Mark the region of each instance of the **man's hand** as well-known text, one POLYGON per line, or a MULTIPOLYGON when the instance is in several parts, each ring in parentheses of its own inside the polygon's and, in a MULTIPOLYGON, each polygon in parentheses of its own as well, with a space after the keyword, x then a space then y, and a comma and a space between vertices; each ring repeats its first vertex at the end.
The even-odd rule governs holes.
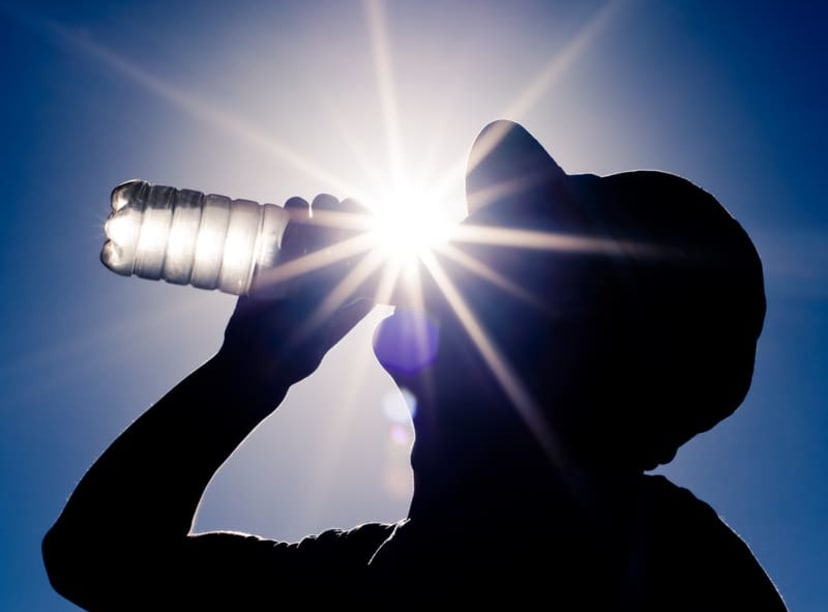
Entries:
POLYGON ((325 300, 348 273, 358 255, 346 253, 345 242, 354 238, 360 209, 353 201, 340 202, 331 195, 318 195, 311 206, 302 198, 291 198, 285 206, 292 218, 285 232, 280 252, 280 266, 289 265, 300 271, 306 263, 309 267, 287 283, 283 281, 273 287, 263 283, 249 296, 241 297, 225 331, 225 339, 218 358, 229 367, 243 370, 257 382, 265 382, 275 377, 283 384, 292 384, 306 377, 316 369, 326 353, 348 333, 374 306, 369 300, 350 298, 330 312, 320 312, 325 300), (281 290, 286 285, 290 291, 281 290))

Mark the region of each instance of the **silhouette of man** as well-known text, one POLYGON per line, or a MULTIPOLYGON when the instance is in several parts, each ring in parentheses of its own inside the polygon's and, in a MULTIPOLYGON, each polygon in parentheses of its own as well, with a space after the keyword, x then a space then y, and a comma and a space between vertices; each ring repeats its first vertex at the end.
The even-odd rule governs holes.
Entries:
MULTIPOLYGON (((376 330, 375 353, 396 382, 416 395, 413 498, 407 519, 394 525, 366 524, 347 531, 333 530, 290 544, 234 533, 190 534, 199 501, 212 475, 250 432, 277 407, 291 385, 313 372, 326 352, 368 312, 372 304, 355 300, 308 333, 302 317, 333 285, 334 280, 316 279, 297 296, 282 300, 240 298, 218 354, 183 381, 124 432, 86 474, 42 544, 50 581, 61 594, 89 610, 162 609, 270 609, 283 605, 354 604, 364 608, 411 609, 440 602, 468 607, 487 602, 517 610, 541 605, 564 610, 785 610, 780 596, 744 542, 693 494, 645 471, 671 460, 679 446, 735 411, 748 390, 765 307, 761 263, 747 235, 713 197, 682 178, 657 172, 633 172, 604 177, 566 174, 520 125, 503 121, 486 126, 472 148, 467 179, 469 216, 458 231, 457 254, 439 259, 453 290, 427 285, 421 310, 400 309, 376 330), (437 329, 438 342, 423 360, 417 338, 437 329)), ((283 250, 289 258, 331 243, 331 231, 299 227, 284 237, 283 250)), ((338 207, 334 198, 319 196, 313 208, 338 207)), ((296 198, 288 206, 308 206, 296 198)))

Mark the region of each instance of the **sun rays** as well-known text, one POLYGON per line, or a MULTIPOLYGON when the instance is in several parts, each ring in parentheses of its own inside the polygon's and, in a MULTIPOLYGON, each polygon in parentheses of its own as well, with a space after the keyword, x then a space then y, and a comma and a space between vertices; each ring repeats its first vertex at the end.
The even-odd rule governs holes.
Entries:
MULTIPOLYGON (((310 332, 336 310, 369 289, 367 297, 388 305, 403 291, 408 304, 424 308, 423 275, 427 275, 454 311, 498 382, 551 456, 556 456, 555 441, 518 376, 489 337, 482 321, 475 315, 475 304, 468 303, 434 253, 439 253, 458 264, 457 269, 475 275, 522 299, 535 299, 525 288, 495 271, 460 247, 465 243, 554 251, 607 252, 620 248, 616 242, 537 231, 463 225, 449 233, 439 213, 458 167, 474 168, 503 135, 493 132, 479 157, 467 161, 465 152, 442 174, 428 178, 429 189, 414 179, 407 159, 395 89, 386 12, 383 0, 364 0, 363 7, 375 71, 381 122, 387 148, 384 154, 367 155, 356 142, 349 143, 368 168, 373 158, 387 162, 386 173, 376 169, 385 164, 374 163, 377 185, 357 185, 329 173, 295 151, 266 135, 266 131, 244 118, 218 106, 192 92, 175 87, 89 39, 57 24, 47 28, 52 38, 93 59, 209 126, 261 151, 286 166, 338 189, 340 194, 357 194, 367 207, 364 214, 315 215, 315 223, 332 225, 350 235, 342 242, 295 259, 258 276, 258 289, 296 282, 315 271, 350 260, 347 270, 307 319, 305 331, 310 332)), ((528 114, 616 14, 619 3, 610 1, 594 14, 557 55, 547 62, 507 107, 504 115, 517 121, 528 114)), ((492 199, 527 188, 524 180, 501 185, 493 192, 468 194, 468 207, 476 211, 492 199)))

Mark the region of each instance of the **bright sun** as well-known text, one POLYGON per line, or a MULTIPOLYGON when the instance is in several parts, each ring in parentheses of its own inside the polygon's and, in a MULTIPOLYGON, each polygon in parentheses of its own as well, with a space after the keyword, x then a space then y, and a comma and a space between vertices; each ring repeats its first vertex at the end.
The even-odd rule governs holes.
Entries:
POLYGON ((400 183, 367 203, 372 212, 370 232, 373 236, 376 246, 388 262, 403 265, 409 265, 428 255, 432 249, 448 241, 450 224, 446 218, 445 210, 440 208, 440 199, 426 189, 407 183, 400 183))

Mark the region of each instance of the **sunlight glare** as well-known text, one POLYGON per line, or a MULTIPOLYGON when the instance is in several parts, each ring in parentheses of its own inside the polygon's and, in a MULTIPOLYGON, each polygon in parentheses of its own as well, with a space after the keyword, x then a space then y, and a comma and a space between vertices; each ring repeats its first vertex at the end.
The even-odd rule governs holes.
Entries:
POLYGON ((389 263, 398 264, 405 267, 415 263, 431 252, 432 249, 446 242, 449 235, 449 225, 439 207, 439 203, 426 189, 406 183, 397 185, 376 199, 376 203, 371 206, 373 210, 373 221, 371 231, 378 249, 389 263))

